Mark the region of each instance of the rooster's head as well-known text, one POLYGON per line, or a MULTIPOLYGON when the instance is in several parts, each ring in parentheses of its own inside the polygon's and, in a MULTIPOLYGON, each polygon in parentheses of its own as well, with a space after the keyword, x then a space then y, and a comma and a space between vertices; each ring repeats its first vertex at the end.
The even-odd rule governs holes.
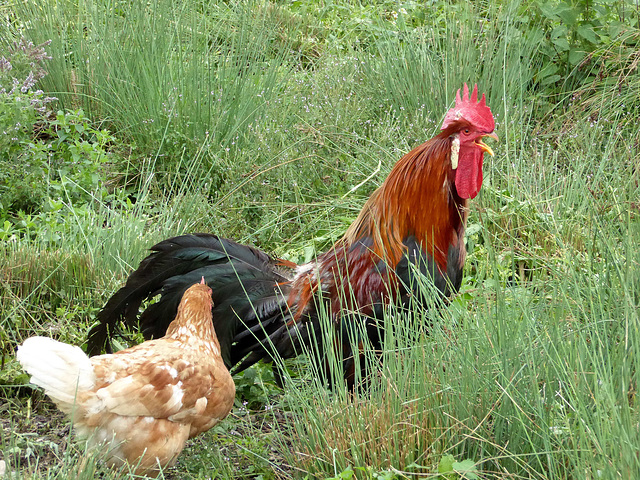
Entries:
POLYGON ((469 88, 465 83, 462 98, 458 89, 455 106, 447 112, 441 129, 452 137, 451 148, 451 169, 456 170, 455 181, 457 193, 462 198, 474 198, 481 188, 483 177, 482 169, 484 152, 494 156, 493 150, 482 141, 484 137, 499 138, 493 132, 495 125, 493 116, 490 109, 486 104, 484 93, 478 103, 478 92, 476 84, 469 98, 469 88))

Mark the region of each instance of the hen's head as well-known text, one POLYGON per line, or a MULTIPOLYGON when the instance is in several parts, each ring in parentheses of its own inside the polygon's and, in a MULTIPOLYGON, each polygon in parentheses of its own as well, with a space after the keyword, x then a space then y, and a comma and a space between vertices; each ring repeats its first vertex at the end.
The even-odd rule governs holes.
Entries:
POLYGON ((475 85, 470 98, 468 87, 465 83, 462 98, 458 89, 455 106, 447 112, 441 130, 453 138, 451 150, 451 169, 456 170, 455 181, 457 193, 462 198, 474 198, 481 188, 483 176, 482 169, 484 151, 493 156, 494 154, 491 148, 482 142, 483 137, 499 138, 493 132, 495 125, 494 119, 490 109, 486 104, 484 93, 478 103, 478 96, 477 85, 475 85))
POLYGON ((205 284, 204 277, 203 276, 201 282, 193 285, 186 290, 183 296, 181 303, 192 302, 208 306, 210 309, 212 306, 212 301, 211 297, 212 289, 205 284))
POLYGON ((211 312, 213 307, 212 296, 211 298, 212 290, 204 282, 204 277, 201 283, 193 285, 186 290, 180 302, 176 318, 181 323, 186 323, 197 324, 201 323, 207 325, 211 323, 211 312))

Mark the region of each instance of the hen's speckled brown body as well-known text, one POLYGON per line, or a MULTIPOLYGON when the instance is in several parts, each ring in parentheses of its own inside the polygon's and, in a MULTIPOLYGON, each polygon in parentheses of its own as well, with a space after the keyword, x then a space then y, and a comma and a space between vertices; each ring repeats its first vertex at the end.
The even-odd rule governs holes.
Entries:
POLYGON ((235 395, 234 383, 220 356, 220 347, 212 325, 211 310, 211 290, 205 285, 199 284, 191 287, 185 292, 175 319, 170 325, 165 337, 147 342, 113 354, 97 356, 88 360, 92 368, 90 374, 91 388, 77 390, 74 403, 63 401, 48 391, 46 380, 39 379, 37 371, 30 367, 34 357, 27 359, 30 338, 21 349, 19 358, 25 367, 34 377, 32 381, 42 386, 64 412, 72 414, 75 428, 80 434, 89 438, 90 444, 105 449, 108 463, 120 466, 125 460, 134 467, 137 474, 153 475, 159 473, 159 468, 171 465, 183 449, 187 439, 208 430, 228 414, 232 407, 235 395))

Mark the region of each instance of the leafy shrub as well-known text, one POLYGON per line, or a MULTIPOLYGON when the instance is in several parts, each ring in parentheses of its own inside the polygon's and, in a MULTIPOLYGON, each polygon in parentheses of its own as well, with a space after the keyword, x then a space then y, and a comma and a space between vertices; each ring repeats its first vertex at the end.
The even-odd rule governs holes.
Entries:
MULTIPOLYGON (((638 29, 638 21, 637 12, 632 12, 636 7, 624 2, 616 2, 581 0, 570 2, 552 0, 536 2, 532 18, 535 24, 541 26, 535 28, 540 36, 541 44, 540 50, 545 59, 545 67, 538 73, 538 80, 541 86, 548 88, 564 84, 570 80, 564 87, 565 91, 601 76, 607 68, 608 59, 601 54, 613 43, 623 37, 628 37, 628 33, 638 29)), ((637 48, 637 41, 632 44, 621 46, 631 52, 637 48)), ((529 30, 530 26, 522 25, 529 30)))
POLYGON ((44 96, 43 91, 32 89, 38 81, 47 74, 39 63, 48 58, 44 49, 45 44, 35 47, 33 43, 22 40, 15 44, 9 53, 9 58, 4 56, 0 57, 0 210, 23 209, 30 210, 36 204, 42 202, 42 191, 34 181, 37 170, 24 155, 24 146, 31 142, 36 125, 47 112, 47 104, 55 99, 44 96))
POLYGON ((30 42, 22 40, 15 44, 8 57, 0 57, 0 163, 0 218, 13 218, 41 212, 49 207, 50 201, 77 204, 88 202, 95 193, 106 194, 102 180, 102 166, 108 160, 107 146, 113 139, 107 131, 94 128, 81 110, 70 112, 59 111, 54 115, 48 107, 55 100, 34 87, 47 74, 40 63, 49 58, 44 50, 45 44, 35 46, 30 42))

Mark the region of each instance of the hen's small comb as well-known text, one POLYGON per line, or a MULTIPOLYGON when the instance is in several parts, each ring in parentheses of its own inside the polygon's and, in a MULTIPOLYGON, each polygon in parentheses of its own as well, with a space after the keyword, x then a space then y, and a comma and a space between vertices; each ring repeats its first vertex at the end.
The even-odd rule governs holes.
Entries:
POLYGON ((205 284, 205 280, 204 276, 202 276, 200 284, 204 284, 203 285, 205 284))
POLYGON ((465 82, 463 89, 463 96, 460 95, 460 88, 457 92, 455 106, 448 111, 446 115, 441 129, 443 130, 449 127, 453 123, 461 119, 465 120, 481 131, 486 132, 492 132, 495 126, 494 119, 490 109, 486 104, 484 93, 478 103, 478 91, 476 83, 470 97, 469 96, 469 89, 465 82))

